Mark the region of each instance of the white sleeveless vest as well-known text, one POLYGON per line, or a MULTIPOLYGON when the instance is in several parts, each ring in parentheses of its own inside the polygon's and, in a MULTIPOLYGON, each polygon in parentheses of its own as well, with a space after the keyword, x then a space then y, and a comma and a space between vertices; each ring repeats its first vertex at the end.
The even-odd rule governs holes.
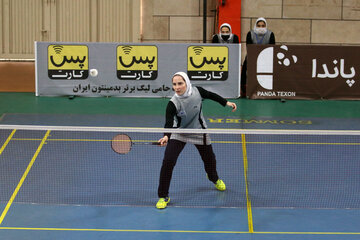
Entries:
MULTIPOLYGON (((206 122, 203 116, 202 111, 202 98, 197 88, 192 86, 192 95, 188 97, 183 99, 173 96, 170 101, 172 101, 176 108, 177 116, 174 117, 174 122, 173 127, 183 128, 202 129, 207 128, 206 122), (180 124, 178 119, 181 119, 180 124)), ((175 133, 171 135, 171 139, 175 139, 183 142, 187 142, 195 144, 208 145, 212 143, 208 134, 179 134, 175 133)))

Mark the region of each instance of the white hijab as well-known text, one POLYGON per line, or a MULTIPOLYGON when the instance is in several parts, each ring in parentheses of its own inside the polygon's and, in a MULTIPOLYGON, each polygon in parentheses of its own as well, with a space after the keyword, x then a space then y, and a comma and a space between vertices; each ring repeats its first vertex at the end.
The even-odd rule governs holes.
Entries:
POLYGON ((185 81, 186 85, 186 90, 184 94, 183 95, 179 95, 175 93, 175 96, 181 99, 184 98, 185 98, 189 97, 192 93, 192 84, 191 86, 190 80, 188 76, 185 72, 178 72, 173 75, 172 79, 175 77, 173 76, 177 76, 177 75, 182 77, 185 81))
POLYGON ((228 27, 230 32, 229 35, 230 35, 229 39, 230 38, 232 34, 232 30, 231 25, 227 23, 224 23, 220 26, 219 31, 220 35, 222 38, 221 29, 224 27, 228 27))
POLYGON ((267 22, 265 18, 261 17, 257 19, 254 25, 254 28, 253 29, 256 34, 263 35, 267 32, 267 22), (265 24, 265 28, 257 28, 257 24, 259 21, 263 21, 265 24))
POLYGON ((221 29, 224 27, 228 27, 230 31, 230 35, 232 33, 232 29, 230 24, 226 23, 224 23, 220 26, 219 31, 221 34, 221 29))

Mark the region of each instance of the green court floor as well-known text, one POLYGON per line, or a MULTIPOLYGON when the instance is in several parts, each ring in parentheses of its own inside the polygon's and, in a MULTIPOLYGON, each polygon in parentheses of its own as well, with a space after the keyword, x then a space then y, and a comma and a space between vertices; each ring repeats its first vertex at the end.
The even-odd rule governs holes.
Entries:
MULTIPOLYGON (((117 98, 113 97, 109 98, 86 98, 78 97, 71 99, 64 97, 36 97, 34 93, 0 93, 0 115, 7 113, 24 113, 47 114, 101 114, 124 115, 164 115, 166 105, 169 99, 165 98, 117 98)), ((217 103, 206 100, 203 107, 205 115, 219 116, 250 117, 301 117, 334 118, 360 118, 360 101, 345 101, 323 100, 289 100, 285 102, 278 100, 260 100, 238 99, 231 99, 236 102, 239 108, 238 112, 232 113, 227 108, 219 107, 217 103)))

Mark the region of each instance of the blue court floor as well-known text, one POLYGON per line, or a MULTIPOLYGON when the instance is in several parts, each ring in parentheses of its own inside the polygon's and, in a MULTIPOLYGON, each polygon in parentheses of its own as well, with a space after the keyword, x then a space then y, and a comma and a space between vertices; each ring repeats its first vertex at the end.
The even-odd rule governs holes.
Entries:
MULTIPOLYGON (((171 202, 165 210, 156 209, 158 179, 164 148, 150 145, 134 146, 128 154, 120 155, 111 150, 110 143, 115 132, 88 132, 46 131, 2 129, 0 135, 0 239, 27 239, 31 240, 56 239, 200 239, 303 240, 345 240, 360 239, 360 136, 309 136, 257 135, 212 135, 213 147, 216 154, 219 174, 228 186, 226 192, 218 192, 206 177, 200 157, 193 146, 187 146, 182 153, 175 168, 170 191, 171 202)), ((207 121, 210 127, 247 126, 255 128, 277 126, 273 129, 331 129, 339 125, 319 119, 270 119, 260 118, 252 120, 219 120, 209 117, 207 121)), ((55 116, 18 115, 4 115, 0 124, 21 124, 66 125, 75 119, 70 116, 55 116)), ((161 137, 160 133, 127 133, 138 141, 153 141, 161 137)), ((114 127, 115 120, 97 119, 93 116, 89 122, 94 126, 99 123, 114 127)), ((356 125, 358 119, 348 119, 350 126, 356 125)), ((132 122, 132 126, 148 121, 141 119, 132 122)), ((87 122, 85 116, 78 119, 80 125, 87 122)), ((153 122, 157 117, 147 117, 153 122)))

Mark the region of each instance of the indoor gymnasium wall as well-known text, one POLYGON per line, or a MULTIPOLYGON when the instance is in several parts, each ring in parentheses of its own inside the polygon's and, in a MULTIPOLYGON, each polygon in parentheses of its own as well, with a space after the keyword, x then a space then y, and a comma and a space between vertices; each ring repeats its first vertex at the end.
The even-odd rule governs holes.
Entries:
POLYGON ((26 0, 0 0, 0 83, 0 91, 5 92, 35 92, 35 66, 34 61, 19 62, 20 59, 35 59, 34 46, 34 41, 40 41, 83 42, 140 42, 140 0, 26 0))
POLYGON ((242 55, 245 56, 246 52, 245 41, 246 43, 246 35, 249 30, 253 28, 255 22, 258 17, 265 17, 268 23, 268 27, 274 32, 277 44, 299 44, 322 45, 360 45, 360 1, 356 0, 262 0, 242 0, 241 25, 241 29, 242 55))

